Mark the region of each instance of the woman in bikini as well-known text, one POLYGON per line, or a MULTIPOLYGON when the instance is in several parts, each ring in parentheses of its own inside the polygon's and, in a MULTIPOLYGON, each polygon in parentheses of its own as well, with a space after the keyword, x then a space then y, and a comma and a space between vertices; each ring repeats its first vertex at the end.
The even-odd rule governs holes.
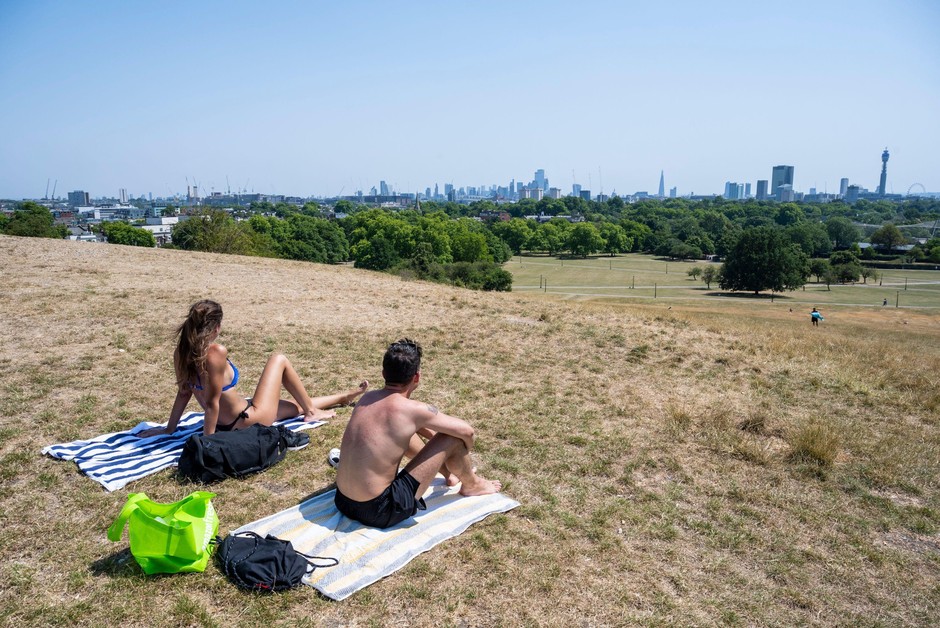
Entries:
POLYGON ((137 434, 142 437, 173 433, 191 397, 195 396, 205 413, 204 434, 246 428, 255 423, 270 425, 277 420, 303 415, 306 422, 334 417, 336 412, 325 408, 349 403, 367 390, 368 382, 364 381, 356 388, 347 392, 312 398, 307 393, 295 369, 283 354, 274 354, 268 359, 252 398, 246 399, 236 392, 235 387, 239 380, 239 371, 228 357, 227 348, 214 342, 219 335, 222 319, 222 307, 214 301, 204 300, 191 305, 189 314, 178 330, 179 340, 173 357, 178 385, 178 391, 167 426, 148 429, 137 434), (294 398, 293 402, 279 398, 282 386, 294 398))

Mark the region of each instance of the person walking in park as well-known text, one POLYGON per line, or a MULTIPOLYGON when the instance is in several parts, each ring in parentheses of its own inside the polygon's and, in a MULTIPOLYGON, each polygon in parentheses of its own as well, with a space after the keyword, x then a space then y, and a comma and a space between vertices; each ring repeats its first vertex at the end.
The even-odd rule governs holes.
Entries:
POLYGON ((824 320, 822 314, 814 307, 811 312, 811 321, 813 326, 818 326, 820 321, 824 320))

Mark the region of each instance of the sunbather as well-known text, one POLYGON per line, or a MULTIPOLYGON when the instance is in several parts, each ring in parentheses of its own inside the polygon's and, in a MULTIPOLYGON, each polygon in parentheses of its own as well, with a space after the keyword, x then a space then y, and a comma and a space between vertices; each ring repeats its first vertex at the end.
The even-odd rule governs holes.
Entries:
POLYGON ((253 396, 247 400, 234 389, 239 380, 239 371, 228 357, 227 348, 214 342, 219 335, 222 321, 222 307, 214 301, 204 300, 191 305, 189 314, 178 330, 179 339, 174 355, 174 360, 178 389, 167 426, 149 429, 137 434, 142 437, 173 433, 190 400, 194 395, 204 411, 204 434, 245 428, 256 423, 269 425, 277 420, 303 415, 306 422, 334 417, 336 412, 327 408, 352 402, 368 388, 368 382, 364 381, 356 388, 346 392, 311 398, 306 391, 296 371, 285 355, 277 353, 270 356, 263 370, 253 396), (293 402, 279 398, 282 386, 294 398, 293 402))
POLYGON ((480 495, 498 492, 501 488, 501 482, 488 480, 477 474, 470 457, 475 437, 474 429, 463 420, 442 413, 436 407, 410 399, 419 384, 422 349, 418 343, 404 339, 390 345, 383 359, 384 389, 366 393, 358 402, 344 432, 336 480, 337 488, 335 502, 340 513, 370 526, 386 528, 410 517, 425 506, 422 497, 438 472, 442 472, 450 485, 461 483, 460 493, 464 495, 480 495), (399 472, 401 461, 406 455, 412 460, 399 472))

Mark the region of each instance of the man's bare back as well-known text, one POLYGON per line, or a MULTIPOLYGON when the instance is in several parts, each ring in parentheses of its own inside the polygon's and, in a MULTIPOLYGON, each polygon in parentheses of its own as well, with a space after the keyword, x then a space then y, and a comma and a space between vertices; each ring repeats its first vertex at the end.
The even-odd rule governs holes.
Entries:
POLYGON ((364 502, 379 500, 385 503, 389 489, 415 491, 409 497, 420 498, 439 471, 443 471, 450 483, 460 482, 462 495, 480 495, 498 492, 502 483, 488 480, 477 474, 470 458, 475 436, 474 430, 467 422, 439 411, 436 407, 411 399, 411 395, 420 383, 420 344, 404 339, 390 346, 383 362, 383 375, 386 380, 385 388, 367 393, 357 403, 343 436, 340 462, 337 473, 337 505, 344 504, 348 511, 369 505, 364 502), (405 469, 398 471, 405 454, 412 458, 405 469), (397 485, 405 475, 406 490, 397 485), (426 444, 419 436, 429 439, 426 444))

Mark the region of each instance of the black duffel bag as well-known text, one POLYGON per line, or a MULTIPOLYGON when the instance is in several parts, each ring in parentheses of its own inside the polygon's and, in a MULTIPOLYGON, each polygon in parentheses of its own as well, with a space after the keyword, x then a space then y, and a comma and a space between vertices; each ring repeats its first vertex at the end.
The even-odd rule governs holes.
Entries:
POLYGON ((288 449, 299 449, 309 443, 309 435, 293 432, 281 426, 266 426, 255 424, 246 429, 215 433, 209 436, 194 433, 185 443, 178 464, 178 474, 193 481, 208 483, 230 478, 238 478, 261 471, 281 461, 285 456, 288 449))

